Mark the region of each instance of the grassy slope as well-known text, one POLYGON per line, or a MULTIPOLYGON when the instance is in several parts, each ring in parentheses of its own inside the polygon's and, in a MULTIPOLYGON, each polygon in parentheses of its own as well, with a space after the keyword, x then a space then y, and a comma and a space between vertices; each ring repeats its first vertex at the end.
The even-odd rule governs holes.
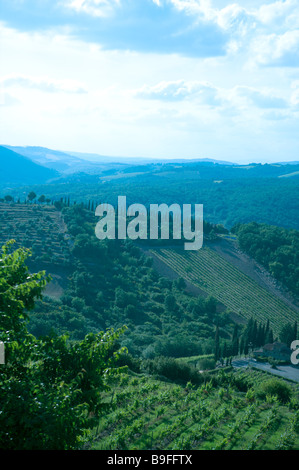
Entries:
POLYGON ((198 251, 185 251, 177 249, 158 249, 152 250, 155 256, 175 271, 182 277, 208 294, 214 296, 217 300, 225 305, 233 312, 247 319, 253 317, 260 321, 264 322, 269 319, 274 332, 278 332, 282 324, 286 322, 294 322, 298 317, 298 313, 290 308, 279 299, 231 264, 214 251, 206 247, 198 251))
MULTIPOLYGON (((273 450, 284 444, 289 449, 299 449, 299 433, 291 429, 292 421, 296 413, 287 406, 273 402, 266 402, 257 398, 249 400, 247 395, 230 386, 210 386, 209 382, 197 388, 190 387, 166 382, 142 375, 136 376, 122 375, 114 385, 112 394, 107 394, 106 401, 114 403, 114 409, 103 417, 93 432, 91 448, 101 450, 137 449, 172 450, 207 450, 224 449, 229 450, 264 449, 273 450)), ((268 375, 255 371, 248 371, 247 376, 256 387, 264 380, 268 379, 268 375)), ((297 424, 299 417, 297 411, 297 424)))

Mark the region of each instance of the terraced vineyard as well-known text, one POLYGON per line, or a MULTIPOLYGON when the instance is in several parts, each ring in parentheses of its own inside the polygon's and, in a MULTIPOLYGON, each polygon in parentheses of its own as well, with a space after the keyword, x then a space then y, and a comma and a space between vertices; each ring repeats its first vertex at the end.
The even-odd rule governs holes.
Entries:
POLYGON ((152 250, 153 254, 176 272, 180 276, 194 285, 199 287, 201 290, 214 297, 231 311, 247 319, 251 317, 255 318, 259 321, 265 322, 269 319, 274 332, 278 332, 284 323, 298 321, 298 313, 294 311, 274 295, 260 286, 253 280, 216 253, 207 247, 203 247, 200 251, 186 251, 175 249, 158 249, 152 250))
MULTIPOLYGON (((124 374, 120 376, 111 396, 107 395, 106 401, 113 404, 113 409, 100 420, 91 437, 91 448, 102 450, 125 450, 129 449, 150 450, 258 450, 299 449, 299 410, 295 411, 290 403, 281 404, 275 397, 268 396, 267 400, 259 400, 257 391, 260 384, 270 378, 261 372, 251 370, 247 372, 236 372, 232 374, 239 378, 247 376, 256 389, 250 387, 247 391, 239 391, 233 381, 223 379, 223 385, 214 386, 210 380, 196 388, 189 384, 185 386, 164 382, 145 376, 132 376, 124 374)), ((294 396, 299 391, 294 387, 294 396)))
POLYGON ((39 260, 43 262, 55 264, 64 264, 68 258, 69 254, 69 247, 67 238, 66 229, 61 213, 53 206, 46 206, 31 204, 12 204, 0 203, 0 246, 4 245, 7 241, 12 239, 16 240, 16 247, 23 246, 32 249, 33 256, 33 260, 39 260))

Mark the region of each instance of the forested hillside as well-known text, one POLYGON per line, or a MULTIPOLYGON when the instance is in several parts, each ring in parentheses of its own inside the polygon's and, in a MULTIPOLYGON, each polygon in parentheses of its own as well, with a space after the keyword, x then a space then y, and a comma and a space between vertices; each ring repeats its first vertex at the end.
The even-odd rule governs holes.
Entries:
POLYGON ((238 223, 248 223, 252 221, 289 228, 299 229, 298 215, 299 183, 299 178, 259 177, 253 178, 232 177, 223 179, 212 176, 203 179, 197 172, 163 172, 156 173, 152 171, 139 173, 136 169, 136 173, 118 175, 116 170, 107 169, 107 175, 95 176, 83 174, 75 174, 71 177, 45 185, 23 186, 17 189, 5 189, 1 191, 3 199, 6 194, 12 195, 15 200, 24 200, 24 195, 33 190, 39 195, 44 194, 54 200, 58 201, 62 198, 77 203, 92 204, 96 205, 102 202, 116 206, 118 196, 122 195, 126 196, 128 204, 139 203, 149 208, 149 204, 196 204, 204 204, 204 221, 216 224, 222 224, 229 229, 238 223))
POLYGON ((284 285, 295 295, 299 298, 299 234, 298 230, 287 230, 280 227, 270 226, 263 224, 259 224, 252 222, 245 225, 238 224, 232 231, 237 234, 240 248, 254 258, 260 263, 279 281, 284 285))
MULTIPOLYGON (((81 339, 89 332, 125 324, 129 327, 122 340, 133 356, 152 357, 159 355, 180 357, 214 353, 216 328, 219 332, 221 347, 229 345, 232 340, 235 319, 241 324, 237 335, 241 336, 241 325, 253 317, 262 324, 269 321, 277 338, 283 325, 296 321, 298 314, 272 294, 263 289, 255 282, 209 248, 209 241, 226 231, 220 226, 215 226, 205 223, 205 247, 198 252, 186 252, 181 248, 167 247, 167 241, 154 243, 152 248, 154 254, 178 274, 174 278, 162 276, 152 266, 153 260, 131 240, 105 240, 101 242, 95 237, 94 231, 97 220, 91 207, 60 202, 57 207, 43 203, 36 204, 4 203, 0 206, 2 243, 14 237, 18 246, 25 246, 32 249, 30 263, 31 269, 46 269, 54 278, 42 300, 38 300, 29 325, 30 330, 37 336, 48 334, 53 330, 59 333, 69 333, 73 339, 81 339), (186 287, 186 281, 200 288, 196 295, 186 287)), ((290 247, 290 256, 296 256, 290 247)), ((298 232, 292 231, 294 238, 298 232)))
POLYGON ((207 246, 198 251, 194 252, 186 252, 183 250, 171 248, 153 250, 153 255, 172 269, 179 275, 196 286, 208 295, 212 296, 227 307, 228 311, 235 314, 236 316, 247 320, 253 317, 261 321, 265 321, 270 320, 275 331, 277 333, 286 321, 293 322, 298 318, 298 310, 292 309, 272 293, 235 267, 221 256, 213 251, 207 246))
MULTIPOLYGON (((84 204, 74 203, 67 197, 51 201, 50 197, 30 192, 26 197, 26 202, 15 201, 8 195, 0 205, 2 244, 12 237, 17 241, 4 247, 1 259, 3 269, 0 274, 1 304, 1 337, 7 345, 7 368, 1 370, 0 382, 4 393, 1 398, 2 416, 0 448, 34 448, 155 449, 290 449, 298 447, 298 386, 278 378, 273 379, 264 373, 246 370, 242 373, 231 367, 233 357, 248 357, 254 349, 275 341, 292 342, 297 336, 297 314, 267 293, 209 248, 209 244, 230 235, 222 225, 204 224, 205 246, 200 252, 188 253, 179 247, 167 246, 167 242, 143 245, 129 240, 98 240, 95 235, 95 202, 91 200, 84 204), (176 276, 160 275, 153 265, 153 259, 147 255, 149 249, 178 271, 176 276), (103 374, 106 367, 121 368, 118 378, 103 374), (13 250, 23 244, 32 250, 32 257, 22 248, 13 250), (21 416, 21 432, 13 430, 21 416), (102 337, 107 338, 107 348, 101 349, 102 337), (52 406, 56 407, 49 422, 48 416, 52 406), (19 368, 21 357, 26 357, 25 365, 19 368), (243 436, 242 440, 236 439, 235 432, 243 436), (190 283, 199 289, 190 289, 190 283), (51 432, 44 423, 50 423, 51 432)), ((296 260, 293 250, 296 246, 297 231, 280 230, 280 242, 284 241, 289 258, 296 260)), ((241 240, 248 227, 239 225, 234 230, 241 240)), ((270 359, 273 365, 289 364, 289 360, 277 361, 270 359)), ((271 236, 273 228, 262 226, 265 231, 271 236)), ((276 255, 275 250, 271 255, 272 263, 276 255)))
MULTIPOLYGON (((25 264, 29 252, 22 249, 13 252, 13 245, 9 244, 2 248, 0 263, 1 315, 0 332, 6 346, 6 364, 0 368, 0 383, 1 387, 0 448, 14 450, 128 449, 214 450, 227 449, 243 450, 264 449, 281 450, 298 449, 298 386, 251 370, 239 372, 229 368, 204 372, 175 358, 159 356, 141 361, 131 357, 118 345, 125 328, 88 334, 82 340, 70 341, 67 336, 58 336, 52 333, 39 339, 28 332, 25 321, 48 280, 44 272, 30 274, 25 264)), ((211 369, 210 357, 198 358, 199 367, 211 369)), ((244 331, 253 339, 254 323, 250 323, 244 331)), ((268 325, 266 329, 262 328, 255 331, 270 331, 268 325)))
POLYGON ((130 241, 109 240, 99 241, 94 234, 94 214, 81 206, 77 205, 63 208, 63 215, 73 242, 71 265, 68 284, 61 297, 55 300, 47 298, 37 303, 37 307, 31 317, 30 327, 32 332, 37 335, 48 333, 53 328, 60 332, 69 332, 75 338, 82 338, 88 331, 126 324, 128 329, 122 342, 134 356, 153 357, 157 354, 183 356, 213 353, 216 323, 220 326, 221 338, 229 339, 233 330, 233 324, 226 313, 218 310, 216 301, 212 297, 204 298, 197 298, 185 291, 185 283, 181 278, 173 281, 159 275, 151 266, 152 260, 130 241))

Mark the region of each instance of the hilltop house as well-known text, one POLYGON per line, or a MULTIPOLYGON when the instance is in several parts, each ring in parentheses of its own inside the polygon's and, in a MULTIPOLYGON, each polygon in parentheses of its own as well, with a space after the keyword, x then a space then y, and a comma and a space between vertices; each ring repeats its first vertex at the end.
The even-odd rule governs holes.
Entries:
POLYGON ((260 348, 256 350, 254 350, 253 354, 256 358, 259 357, 270 357, 276 360, 285 361, 290 362, 290 359, 292 351, 291 350, 286 344, 278 342, 273 342, 275 343, 271 343, 267 344, 260 348))

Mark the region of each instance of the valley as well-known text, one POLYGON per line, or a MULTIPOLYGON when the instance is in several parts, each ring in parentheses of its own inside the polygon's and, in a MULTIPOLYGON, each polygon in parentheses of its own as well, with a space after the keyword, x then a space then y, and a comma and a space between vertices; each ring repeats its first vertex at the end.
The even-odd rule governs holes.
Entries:
MULTIPOLYGON (((280 177, 291 173, 287 167, 263 168, 259 167, 241 168, 226 164, 204 163, 166 163, 123 166, 115 162, 103 163, 86 173, 70 173, 71 159, 67 158, 63 167, 64 154, 48 153, 47 167, 65 172, 54 181, 24 186, 3 184, 0 196, 0 246, 14 238, 8 266, 20 262, 22 247, 31 252, 27 262, 30 274, 41 271, 52 276, 26 313, 28 333, 40 350, 40 360, 27 363, 36 390, 49 382, 49 388, 40 395, 62 393, 59 387, 52 387, 52 372, 39 383, 39 374, 53 367, 58 375, 75 361, 66 362, 70 351, 90 365, 78 369, 63 400, 75 397, 79 380, 84 391, 84 370, 96 368, 96 355, 87 353, 89 345, 95 350, 101 344, 92 340, 105 332, 115 338, 114 353, 119 346, 121 352, 114 355, 114 367, 119 368, 118 375, 105 378, 88 392, 95 396, 92 407, 102 409, 99 413, 93 411, 83 420, 89 431, 83 439, 80 430, 65 447, 98 450, 243 450, 298 449, 298 367, 279 359, 267 358, 256 365, 249 360, 250 353, 268 343, 281 342, 288 344, 297 334, 298 311, 296 258, 297 254, 296 206, 297 176, 280 177), (199 203, 204 202, 204 246, 199 251, 184 251, 183 245, 170 240, 98 240, 95 234, 97 204, 104 201, 116 202, 118 195, 127 194, 128 204, 139 202, 147 207, 151 201, 158 203, 187 202, 193 198, 199 203), (265 199, 279 200, 276 212, 266 207, 265 199), (237 207, 233 201, 242 192, 245 203, 237 207), (251 225, 253 211, 258 214, 258 221, 251 225), (264 233, 266 248, 258 249, 264 233), (240 239, 246 249, 253 250, 251 255, 240 248, 240 239), (253 175, 247 181, 242 174, 251 171, 253 175), (281 375, 284 367, 290 375, 281 375), (272 273, 264 265, 268 262, 272 273)), ((35 162, 45 162, 46 156, 40 148, 35 154, 35 162)), ((67 371, 66 384, 73 372, 67 371)), ((7 395, 7 404, 14 398, 7 395)), ((10 411, 17 421, 19 415, 10 411)), ((16 381, 20 372, 15 369, 16 381)), ((92 377, 101 377, 101 371, 92 377)), ((7 259, 7 252, 1 262, 7 259)))

